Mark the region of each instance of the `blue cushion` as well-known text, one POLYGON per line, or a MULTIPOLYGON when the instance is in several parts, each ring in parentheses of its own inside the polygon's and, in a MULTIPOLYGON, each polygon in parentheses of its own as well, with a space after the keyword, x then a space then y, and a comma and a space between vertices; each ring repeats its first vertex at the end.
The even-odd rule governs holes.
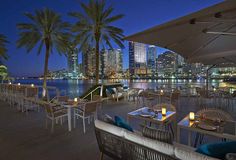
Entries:
POLYGON ((123 89, 128 89, 128 86, 124 86, 123 89))
POLYGON ((119 116, 115 116, 115 124, 119 127, 126 129, 132 132, 133 132, 133 130, 131 126, 120 117, 119 116))
POLYGON ((223 159, 227 153, 236 153, 236 141, 231 141, 227 142, 221 142, 209 144, 206 144, 202 145, 198 148, 197 148, 196 152, 206 155, 216 158, 223 159))
POLYGON ((113 89, 108 87, 107 89, 110 93, 111 94, 115 94, 114 90, 113 89))

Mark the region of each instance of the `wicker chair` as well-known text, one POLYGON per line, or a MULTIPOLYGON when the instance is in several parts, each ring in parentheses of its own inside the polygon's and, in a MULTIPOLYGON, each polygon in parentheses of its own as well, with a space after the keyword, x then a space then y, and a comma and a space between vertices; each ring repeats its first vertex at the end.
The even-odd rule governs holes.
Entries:
MULTIPOLYGON (((225 121, 232 121, 234 120, 232 116, 228 113, 220 109, 214 108, 206 108, 201 110, 196 113, 198 115, 203 116, 203 115, 209 119, 219 119, 225 121)), ((197 133, 196 136, 194 144, 194 147, 196 147, 198 143, 201 144, 202 144, 202 143, 204 139, 204 135, 199 133, 197 133)))
POLYGON ((57 108, 55 104, 50 103, 46 102, 48 103, 44 103, 44 107, 46 112, 46 129, 47 127, 47 122, 48 124, 47 120, 50 119, 52 122, 51 130, 52 134, 54 131, 54 127, 55 121, 57 124, 58 120, 60 120, 62 125, 63 121, 63 118, 68 116, 67 110, 66 109, 62 109, 58 110, 59 109, 55 109, 53 108, 57 108))
POLYGON ((86 132, 85 125, 85 119, 89 119, 88 120, 89 125, 92 117, 94 118, 94 121, 97 117, 97 110, 98 104, 101 102, 99 101, 92 101, 88 102, 82 104, 78 104, 80 105, 76 108, 74 108, 74 129, 76 125, 76 119, 81 118, 83 119, 83 129, 84 133, 86 132))
MULTIPOLYGON (((163 103, 161 104, 157 104, 151 107, 154 109, 158 109, 161 110, 163 106, 165 106, 167 110, 168 111, 172 111, 176 112, 176 107, 174 105, 170 104, 163 103)), ((170 130, 172 134, 173 138, 175 135, 174 129, 175 130, 177 129, 173 127, 176 127, 176 125, 173 125, 176 123, 176 119, 173 120, 167 121, 166 121, 165 125, 162 127, 165 127, 165 129, 170 130)), ((174 118, 176 118, 175 116, 174 118)))
POLYGON ((220 119, 224 121, 233 121, 233 117, 228 113, 220 109, 212 108, 205 108, 207 109, 203 109, 197 112, 196 114, 199 115, 204 115, 208 117, 209 118, 216 118, 220 119))

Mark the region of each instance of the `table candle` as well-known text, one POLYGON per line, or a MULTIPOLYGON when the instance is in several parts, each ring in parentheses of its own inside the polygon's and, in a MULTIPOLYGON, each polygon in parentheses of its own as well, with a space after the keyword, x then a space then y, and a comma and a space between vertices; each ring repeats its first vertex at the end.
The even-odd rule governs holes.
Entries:
POLYGON ((34 84, 31 84, 31 87, 34 87, 34 84))
POLYGON ((77 102, 79 100, 76 98, 74 98, 74 102, 77 102))
POLYGON ((189 116, 190 121, 193 121, 195 119, 195 115, 194 112, 191 112, 190 111, 189 116))
POLYGON ((18 83, 17 86, 18 84, 18 86, 22 84, 18 83))
POLYGON ((163 93, 164 92, 161 88, 161 93, 163 93))
POLYGON ((165 116, 166 114, 166 108, 162 108, 162 115, 165 116))

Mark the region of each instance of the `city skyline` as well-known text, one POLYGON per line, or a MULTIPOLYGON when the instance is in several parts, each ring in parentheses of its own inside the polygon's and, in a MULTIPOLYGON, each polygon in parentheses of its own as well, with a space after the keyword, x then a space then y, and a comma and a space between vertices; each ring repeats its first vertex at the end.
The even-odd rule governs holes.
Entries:
MULTIPOLYGON (((1 3, 1 17, 4 17, 0 29, 1 33, 5 33, 8 39, 12 43, 8 44, 10 60, 4 62, 8 67, 9 71, 12 76, 38 76, 42 74, 42 71, 44 59, 43 58, 44 54, 37 56, 36 52, 34 49, 31 54, 26 54, 26 51, 23 49, 19 49, 15 47, 15 42, 18 37, 18 33, 16 28, 16 24, 20 22, 25 20, 23 13, 28 12, 32 12, 36 9, 40 9, 46 7, 50 8, 61 14, 66 21, 73 22, 67 15, 68 12, 72 10, 80 10, 79 4, 77 0, 65 1, 60 1, 57 3, 53 3, 56 1, 49 1, 45 2, 39 1, 25 1, 18 3, 13 1, 15 0, 1 3), (12 5, 13 3, 17 3, 19 5, 12 5)), ((120 26, 125 31, 125 35, 132 33, 144 28, 162 23, 190 13, 215 4, 221 2, 222 0, 194 1, 194 0, 186 2, 184 0, 176 2, 174 1, 149 1, 152 3, 148 3, 144 1, 119 1, 119 3, 112 0, 108 3, 114 4, 115 10, 117 12, 125 14, 125 18, 117 22, 116 25, 120 26), (149 12, 143 13, 139 11, 144 8, 149 8, 149 12), (132 4, 132 8, 126 9, 132 4), (154 10, 158 10, 158 14, 154 14, 157 12, 154 10), (140 19, 142 19, 142 23, 140 23, 140 19), (154 22, 153 19, 158 19, 154 22), (173 12, 169 12, 170 9, 173 12)), ((59 56, 54 52, 50 58, 49 69, 52 70, 58 70, 67 67, 67 58, 63 56, 59 56)), ((128 42, 125 42, 125 47, 126 47, 123 51, 124 56, 123 61, 123 66, 125 69, 128 68, 128 42)), ((156 52, 161 53, 165 51, 165 50, 158 48, 156 52)), ((79 62, 81 62, 81 54, 79 54, 79 62)))

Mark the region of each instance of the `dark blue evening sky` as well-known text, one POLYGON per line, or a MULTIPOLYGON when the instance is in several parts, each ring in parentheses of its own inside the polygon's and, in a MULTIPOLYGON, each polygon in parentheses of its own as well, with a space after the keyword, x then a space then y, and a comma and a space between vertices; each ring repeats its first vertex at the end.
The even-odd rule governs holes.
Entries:
MULTIPOLYGON (((44 52, 37 56, 35 50, 28 54, 26 53, 25 49, 18 49, 15 44, 18 37, 18 32, 16 28, 16 24, 22 22, 27 22, 27 20, 22 13, 27 12, 32 12, 36 9, 40 9, 47 7, 61 14, 64 20, 73 23, 74 19, 68 16, 67 13, 73 11, 81 11, 79 0, 9 0, 7 1, 1 0, 0 11, 1 22, 0 27, 0 33, 5 34, 10 42, 8 45, 10 59, 4 63, 8 66, 11 75, 16 76, 35 76, 43 73, 44 57, 44 52)), ((113 24, 124 30, 126 36, 143 30, 151 27, 171 20, 185 15, 223 1, 224 0, 107 0, 108 4, 113 4, 116 13, 120 13, 125 14, 125 18, 113 24)), ((68 67, 67 66, 67 62, 65 56, 61 56, 54 52, 49 59, 49 70, 56 70, 68 67)), ((124 68, 128 68, 128 50, 127 41, 125 43, 126 48, 123 50, 124 54, 124 68)), ((164 50, 158 47, 158 54, 162 53, 164 50)), ((81 62, 81 55, 79 60, 81 62)))

